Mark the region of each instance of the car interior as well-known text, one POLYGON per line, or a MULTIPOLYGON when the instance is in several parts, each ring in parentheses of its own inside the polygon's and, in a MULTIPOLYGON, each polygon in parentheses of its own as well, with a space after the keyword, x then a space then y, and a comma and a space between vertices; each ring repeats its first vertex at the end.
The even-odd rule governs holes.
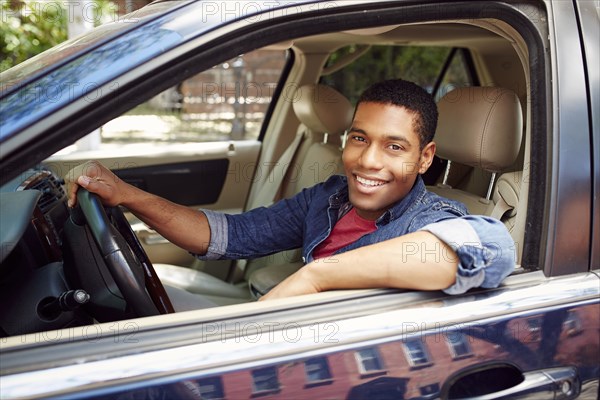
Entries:
MULTIPOLYGON (((123 147, 77 151, 66 149, 49 158, 27 176, 11 181, 9 189, 24 192, 22 202, 33 216, 20 241, 2 256, 2 309, 0 317, 0 335, 9 336, 139 316, 123 301, 123 296, 105 272, 90 279, 87 267, 99 268, 88 231, 80 227, 68 227, 64 178, 74 166, 96 158, 124 180, 192 207, 236 213, 272 203, 344 171, 341 162, 345 131, 350 127, 357 95, 369 84, 384 78, 414 78, 421 66, 415 66, 408 77, 391 67, 386 73, 369 75, 363 72, 362 86, 334 77, 390 49, 410 49, 426 56, 431 49, 444 49, 444 56, 429 84, 421 83, 435 96, 439 109, 436 162, 424 177, 429 190, 464 203, 470 213, 491 216, 505 222, 515 242, 515 273, 522 272, 523 245, 526 241, 531 136, 528 47, 524 39, 508 23, 493 19, 473 19, 453 21, 401 24, 299 37, 258 50, 284 54, 287 60, 267 112, 260 119, 260 134, 248 140, 221 140, 193 143, 165 143, 156 147, 123 147), (60 313, 54 309, 59 294, 82 288, 93 298, 79 310, 60 313), (453 82, 450 77, 458 67, 464 71, 453 82), (26 270, 9 266, 27 265, 26 270), (195 189, 200 195, 188 198, 195 189)), ((303 265, 298 249, 251 260, 203 262, 171 244, 124 209, 126 217, 172 301, 175 312, 251 303, 303 265)), ((12 212, 3 201, 2 215, 12 212)))

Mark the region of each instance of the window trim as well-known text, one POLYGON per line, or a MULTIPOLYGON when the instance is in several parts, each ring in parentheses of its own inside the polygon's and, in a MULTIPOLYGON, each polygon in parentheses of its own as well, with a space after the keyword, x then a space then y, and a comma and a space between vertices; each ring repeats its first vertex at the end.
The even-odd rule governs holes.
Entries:
POLYGON ((354 351, 354 355, 356 360, 359 373, 361 377, 369 377, 379 375, 387 372, 384 361, 377 347, 365 347, 367 348, 358 349, 354 351), (365 360, 370 360, 374 358, 377 362, 379 369, 366 369, 364 365, 365 360), (361 351, 373 351, 373 357, 366 359, 361 355, 361 351))
MULTIPOLYGON (((258 368, 251 371, 252 385, 252 396, 261 396, 267 394, 278 393, 281 389, 281 383, 279 377, 277 366, 265 366, 267 367, 258 368), (254 374, 257 373, 267 371, 267 370, 272 371, 274 375, 276 382, 277 387, 272 388, 262 389, 257 388, 256 381, 257 376, 254 374)), ((272 377, 270 376, 263 381, 266 381, 272 377)))
POLYGON ((465 334, 461 332, 452 332, 447 334, 445 338, 451 355, 453 360, 457 360, 467 358, 473 356, 473 351, 471 346, 465 334), (455 342, 451 341, 451 337, 456 337, 453 335, 458 335, 460 338, 460 345, 465 347, 467 351, 462 354, 457 354, 456 349, 455 342))
MULTIPOLYGON (((333 380, 333 376, 331 372, 331 369, 329 365, 329 361, 327 356, 319 356, 317 357, 313 357, 304 361, 304 371, 306 380, 305 387, 309 387, 318 386, 324 384, 330 384, 333 380), (324 366, 324 369, 326 372, 327 377, 320 379, 310 379, 309 374, 307 368, 308 364, 307 363, 311 361, 316 361, 314 360, 319 360, 320 366, 324 366)), ((321 371, 321 369, 318 370, 321 371)))
POLYGON ((418 369, 427 367, 433 365, 434 363, 425 342, 418 338, 407 340, 402 342, 402 346, 408 363, 412 369, 418 369), (420 351, 424 356, 425 362, 416 362, 412 352, 409 344, 413 344, 414 343, 418 343, 420 347, 420 351))

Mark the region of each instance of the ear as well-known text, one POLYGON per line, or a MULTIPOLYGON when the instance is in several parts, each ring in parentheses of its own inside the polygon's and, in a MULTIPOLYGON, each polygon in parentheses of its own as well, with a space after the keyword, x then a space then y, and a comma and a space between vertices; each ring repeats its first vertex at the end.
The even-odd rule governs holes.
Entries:
POLYGON ((436 144, 432 141, 425 146, 421 152, 420 162, 419 169, 419 174, 424 174, 430 166, 432 164, 436 149, 436 144))

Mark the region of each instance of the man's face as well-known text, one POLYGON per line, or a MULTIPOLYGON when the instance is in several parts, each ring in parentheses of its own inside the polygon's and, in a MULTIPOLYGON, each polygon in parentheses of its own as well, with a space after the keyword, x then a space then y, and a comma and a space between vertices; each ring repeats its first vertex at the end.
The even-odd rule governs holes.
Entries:
POLYGON ((375 220, 396 202, 404 198, 410 191, 418 174, 424 173, 431 164, 435 151, 435 145, 432 141, 420 151, 419 137, 413 126, 413 114, 403 107, 386 104, 372 103, 361 103, 357 108, 351 129, 348 134, 347 142, 343 154, 343 164, 348 181, 350 201, 362 218, 375 220))

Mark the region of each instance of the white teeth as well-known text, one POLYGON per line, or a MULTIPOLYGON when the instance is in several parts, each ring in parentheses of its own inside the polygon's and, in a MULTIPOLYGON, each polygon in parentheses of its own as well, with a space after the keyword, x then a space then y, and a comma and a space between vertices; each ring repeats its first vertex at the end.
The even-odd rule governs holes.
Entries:
POLYGON ((385 184, 385 182, 381 181, 377 181, 365 179, 358 176, 356 176, 358 182, 364 185, 369 186, 379 186, 385 184))

